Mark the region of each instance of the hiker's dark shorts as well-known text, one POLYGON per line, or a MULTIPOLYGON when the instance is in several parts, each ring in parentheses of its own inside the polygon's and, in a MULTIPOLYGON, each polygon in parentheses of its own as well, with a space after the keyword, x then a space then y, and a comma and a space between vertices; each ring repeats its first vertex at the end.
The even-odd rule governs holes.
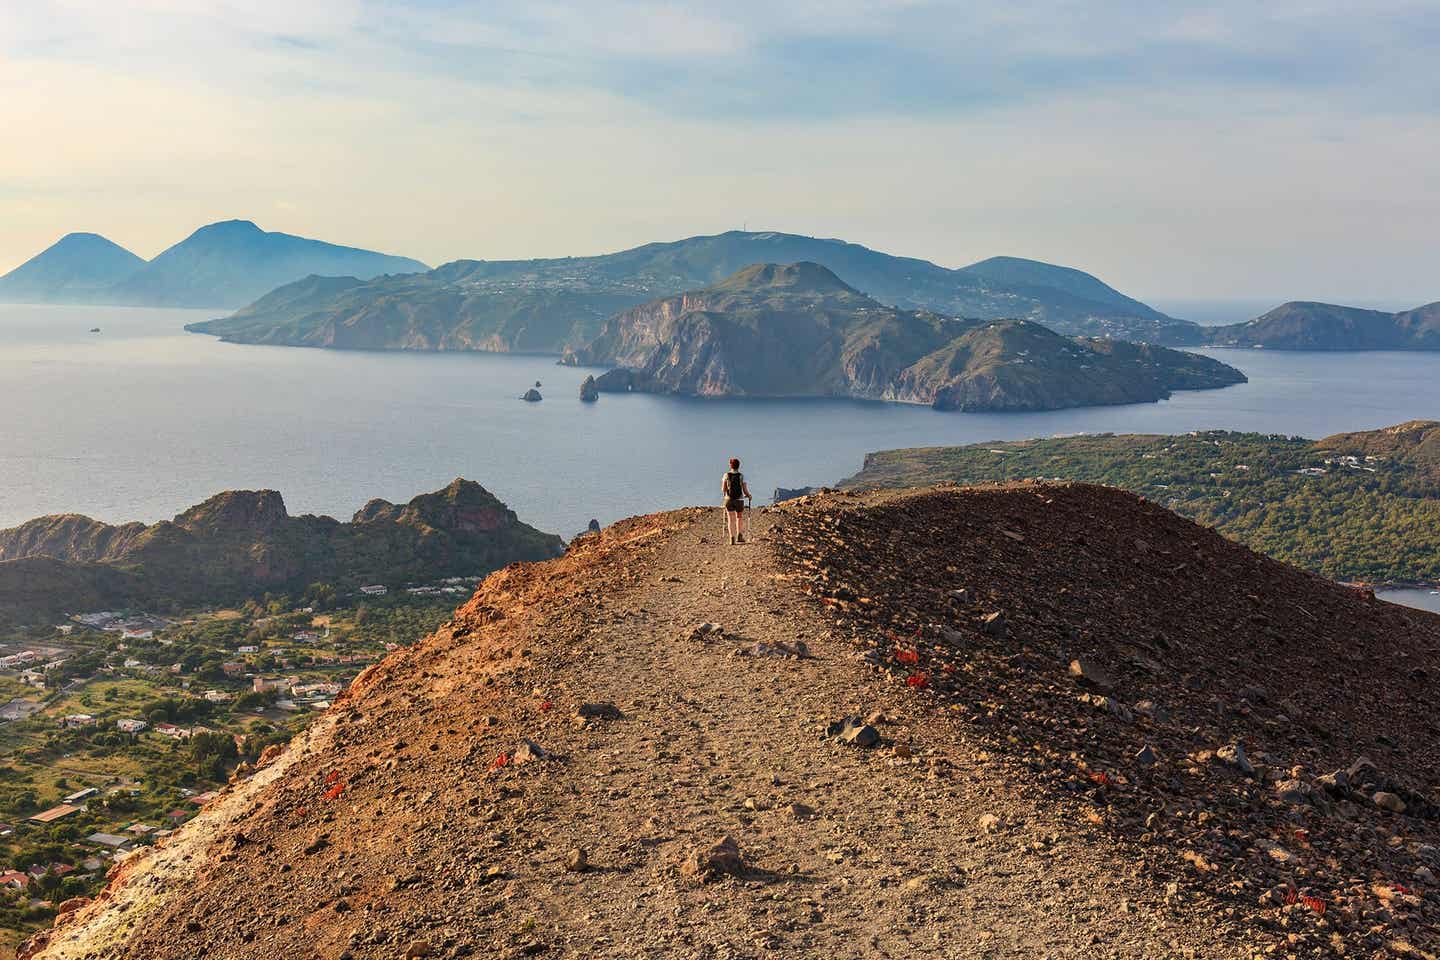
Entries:
POLYGON ((727 499, 725 502, 725 509, 729 512, 743 512, 747 503, 742 499, 727 499))

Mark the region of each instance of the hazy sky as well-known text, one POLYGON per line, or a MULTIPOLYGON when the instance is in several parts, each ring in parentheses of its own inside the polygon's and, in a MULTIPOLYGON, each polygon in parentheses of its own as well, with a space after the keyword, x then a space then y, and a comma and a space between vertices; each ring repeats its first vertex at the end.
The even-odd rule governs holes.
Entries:
POLYGON ((743 226, 839 237, 953 266, 1002 252, 1079 266, 1140 297, 1282 297, 1413 301, 1440 300, 1440 0, 1248 0, 1199 6, 1149 2, 945 2, 937 0, 728 0, 722 3, 504 0, 470 3, 335 0, 0 0, 0 273, 72 230, 95 230, 148 258, 204 222, 243 216, 268 228, 415 256, 428 261, 594 253, 743 226))

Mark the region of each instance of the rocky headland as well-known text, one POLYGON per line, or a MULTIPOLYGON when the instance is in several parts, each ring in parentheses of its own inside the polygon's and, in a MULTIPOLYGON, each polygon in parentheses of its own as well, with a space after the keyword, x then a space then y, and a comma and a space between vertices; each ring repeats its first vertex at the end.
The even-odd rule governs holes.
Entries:
POLYGON ((1155 401, 1178 389, 1204 389, 1244 382, 1244 374, 1210 358, 1156 346, 1105 339, 1070 338, 1027 320, 961 320, 928 312, 888 307, 855 290, 822 265, 805 263, 753 265, 711 287, 657 300, 615 315, 591 342, 564 355, 567 364, 617 367, 593 382, 596 392, 636 390, 703 397, 844 397, 917 403, 953 410, 1041 410, 1088 405, 1155 401))

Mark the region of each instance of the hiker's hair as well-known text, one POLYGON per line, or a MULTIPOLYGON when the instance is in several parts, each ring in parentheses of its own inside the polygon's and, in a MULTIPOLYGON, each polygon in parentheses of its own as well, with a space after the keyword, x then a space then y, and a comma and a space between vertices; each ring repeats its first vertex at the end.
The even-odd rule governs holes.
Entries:
POLYGON ((733 470, 738 470, 740 466, 740 459, 731 457, 729 461, 730 468, 733 470))

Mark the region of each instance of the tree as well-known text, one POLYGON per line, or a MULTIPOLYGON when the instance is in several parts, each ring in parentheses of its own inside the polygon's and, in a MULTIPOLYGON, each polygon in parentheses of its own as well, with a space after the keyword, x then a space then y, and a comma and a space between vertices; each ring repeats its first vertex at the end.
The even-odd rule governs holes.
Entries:
POLYGON ((238 758, 238 751, 233 737, 227 734, 206 731, 195 735, 191 741, 191 752, 193 765, 197 775, 214 780, 223 780, 226 775, 226 767, 229 762, 238 758))

